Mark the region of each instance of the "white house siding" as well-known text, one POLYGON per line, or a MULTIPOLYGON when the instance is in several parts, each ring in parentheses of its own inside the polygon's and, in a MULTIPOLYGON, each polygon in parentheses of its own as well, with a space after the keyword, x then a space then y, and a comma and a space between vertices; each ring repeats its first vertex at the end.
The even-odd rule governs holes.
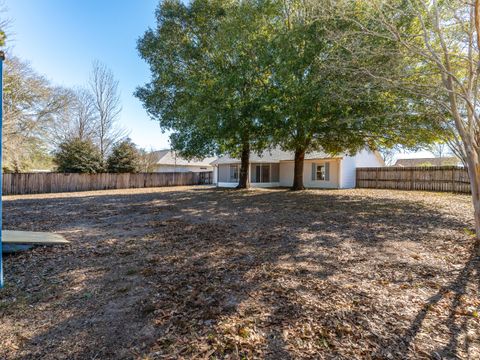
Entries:
MULTIPOLYGON (((305 160, 304 165, 304 170, 303 174, 304 186, 307 188, 338 188, 340 184, 339 177, 340 159, 327 159, 325 160, 305 160), (324 181, 312 180, 312 163, 320 165, 325 163, 328 162, 330 167, 329 173, 330 177, 329 181, 324 181)), ((282 161, 280 164, 280 186, 286 187, 290 187, 293 185, 294 169, 294 161, 282 161)))
POLYGON ((355 186, 356 173, 355 166, 355 157, 346 156, 341 160, 340 171, 340 188, 354 188, 355 186))
MULTIPOLYGON (((275 182, 277 183, 250 183, 250 187, 255 188, 270 188, 279 187, 281 186, 279 182, 275 182)), ((218 187, 229 188, 233 188, 237 186, 238 184, 238 182, 235 183, 231 182, 218 182, 217 185, 218 187)))
MULTIPOLYGON (((308 158, 304 163, 304 185, 308 188, 355 188, 356 168, 361 167, 379 167, 384 166, 384 162, 378 154, 364 150, 353 156, 342 155, 337 158, 328 158, 328 154, 322 153, 321 152, 308 154, 308 158), (312 163, 319 164, 329 163, 329 181, 322 181, 312 180, 312 163)), ((270 179, 271 183, 251 183, 251 187, 273 187, 278 186, 287 187, 291 187, 293 183, 294 171, 294 164, 293 160, 286 160, 292 158, 294 154, 286 154, 278 151, 273 154, 267 155, 262 158, 256 158, 249 167, 249 176, 250 180, 254 179, 252 172, 254 168, 255 163, 272 164, 270 175, 270 179), (278 164, 278 183, 276 177, 277 171, 276 164, 278 164)), ((237 185, 238 181, 231 181, 230 176, 230 162, 224 160, 230 160, 238 166, 238 161, 224 158, 218 165, 218 186, 233 187, 237 185)))
POLYGON ((280 163, 280 169, 279 173, 280 177, 280 186, 285 187, 290 187, 293 185, 294 163, 293 161, 285 161, 280 163))
POLYGON ((199 166, 179 165, 175 166, 171 165, 158 165, 156 171, 157 172, 200 172, 213 171, 213 167, 211 166, 199 166))
POLYGON ((212 182, 213 184, 217 184, 218 180, 218 166, 214 166, 213 169, 213 180, 212 182))
POLYGON ((356 184, 356 168, 361 167, 379 167, 384 166, 384 164, 380 157, 374 153, 366 150, 364 150, 353 156, 345 156, 342 161, 340 170, 341 178, 341 188, 354 188, 356 184))
POLYGON ((227 182, 218 182, 217 185, 217 187, 224 188, 235 188, 238 184, 239 183, 227 182))
POLYGON ((355 164, 357 168, 360 167, 380 167, 385 166, 385 165, 383 161, 378 154, 365 150, 364 150, 355 155, 355 164))

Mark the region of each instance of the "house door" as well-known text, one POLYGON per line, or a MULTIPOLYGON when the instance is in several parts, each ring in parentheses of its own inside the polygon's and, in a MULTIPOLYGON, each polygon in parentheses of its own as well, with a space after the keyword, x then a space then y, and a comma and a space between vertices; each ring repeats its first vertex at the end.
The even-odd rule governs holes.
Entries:
POLYGON ((270 182, 270 165, 268 164, 260 164, 255 166, 255 182, 258 183, 266 183, 270 182))

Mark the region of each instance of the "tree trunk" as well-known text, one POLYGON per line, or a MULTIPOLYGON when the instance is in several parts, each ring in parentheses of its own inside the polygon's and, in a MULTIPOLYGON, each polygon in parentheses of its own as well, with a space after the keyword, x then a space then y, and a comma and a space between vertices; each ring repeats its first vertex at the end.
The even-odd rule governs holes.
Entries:
POLYGON ((239 176, 239 183, 237 187, 237 189, 245 189, 249 187, 248 170, 249 164, 250 146, 248 142, 247 142, 243 144, 241 156, 241 164, 239 176))
MULTIPOLYGON (((467 153, 468 171, 470 179, 472 198, 474 208, 475 230, 478 244, 480 244, 480 165, 476 154, 471 154, 467 153)), ((478 251, 480 252, 480 247, 478 251)))
POLYGON ((303 172, 304 166, 305 150, 303 149, 297 149, 296 151, 295 149, 294 170, 294 179, 293 183, 292 190, 296 191, 299 190, 304 190, 305 188, 303 182, 303 172))

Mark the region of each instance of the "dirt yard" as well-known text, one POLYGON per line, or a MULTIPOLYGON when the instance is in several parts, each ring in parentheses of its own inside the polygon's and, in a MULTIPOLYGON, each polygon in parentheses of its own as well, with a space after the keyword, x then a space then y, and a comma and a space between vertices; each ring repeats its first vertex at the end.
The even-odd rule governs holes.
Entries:
POLYGON ((203 359, 271 359, 364 358, 387 359, 424 358, 480 359, 480 259, 474 256, 472 210, 468 196, 447 194, 372 190, 307 191, 295 193, 283 190, 234 191, 199 188, 171 188, 9 197, 4 202, 5 229, 57 232, 72 242, 69 246, 35 249, 5 258, 6 288, 0 292, 0 359, 203 359))

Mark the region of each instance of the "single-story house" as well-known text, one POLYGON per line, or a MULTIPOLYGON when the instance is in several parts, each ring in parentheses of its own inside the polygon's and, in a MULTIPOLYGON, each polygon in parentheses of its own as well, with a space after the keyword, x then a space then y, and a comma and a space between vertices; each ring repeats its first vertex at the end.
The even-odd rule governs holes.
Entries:
POLYGON ((214 157, 202 159, 195 159, 189 160, 185 159, 180 156, 174 151, 167 149, 169 150, 161 150, 155 152, 158 158, 157 165, 155 171, 158 172, 204 172, 213 171, 213 167, 210 163, 217 158, 214 157))
MULTIPOLYGON (((356 167, 380 167, 386 165, 378 152, 364 150, 353 156, 343 154, 332 156, 322 152, 312 152, 305 155, 304 170, 304 186, 308 188, 355 188, 356 167)), ((293 185, 294 171, 294 153, 276 149, 264 152, 260 155, 254 153, 250 155, 249 178, 251 187, 289 187, 293 185)), ((238 186, 240 166, 240 160, 225 156, 213 161, 214 171, 214 177, 218 187, 233 187, 238 186)))
POLYGON ((394 165, 396 167, 416 167, 421 166, 419 167, 432 166, 462 166, 462 162, 456 157, 439 157, 435 158, 422 158, 402 159, 398 159, 394 165))

